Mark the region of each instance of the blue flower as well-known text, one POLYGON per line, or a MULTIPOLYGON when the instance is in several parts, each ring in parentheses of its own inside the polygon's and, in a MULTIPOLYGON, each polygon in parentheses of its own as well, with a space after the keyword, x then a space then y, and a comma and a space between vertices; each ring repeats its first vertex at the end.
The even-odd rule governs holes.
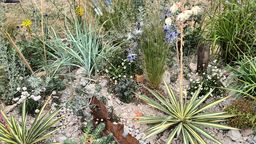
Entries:
POLYGON ((127 57, 127 58, 129 62, 133 62, 137 57, 137 54, 135 54, 129 53, 127 57))
POLYGON ((178 34, 177 30, 176 30, 175 26, 164 25, 165 38, 166 42, 172 44, 176 41, 178 34))

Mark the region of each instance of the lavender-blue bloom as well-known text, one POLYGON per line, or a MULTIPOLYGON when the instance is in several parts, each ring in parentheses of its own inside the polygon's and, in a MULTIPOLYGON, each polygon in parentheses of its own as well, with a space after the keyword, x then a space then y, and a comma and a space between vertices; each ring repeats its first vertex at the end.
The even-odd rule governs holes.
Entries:
POLYGON ((159 19, 164 20, 168 17, 172 16, 172 14, 170 10, 166 8, 164 11, 164 14, 159 17, 161 18, 159 19))
POLYGON ((178 33, 174 26, 165 25, 164 27, 165 37, 166 42, 172 44, 176 41, 178 34, 178 33))
POLYGON ((137 55, 135 54, 130 54, 132 53, 128 54, 127 58, 129 62, 132 62, 136 59, 137 55))

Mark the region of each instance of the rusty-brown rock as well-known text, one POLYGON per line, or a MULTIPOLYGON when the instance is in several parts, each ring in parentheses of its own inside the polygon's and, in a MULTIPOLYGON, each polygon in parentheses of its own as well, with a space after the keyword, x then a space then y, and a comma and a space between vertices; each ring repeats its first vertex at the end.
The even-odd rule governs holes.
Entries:
POLYGON ((129 134, 126 136, 123 135, 124 131, 124 125, 122 124, 113 124, 113 122, 111 122, 109 117, 108 115, 108 111, 106 107, 103 102, 99 101, 98 99, 94 97, 92 100, 91 104, 93 108, 92 109, 92 114, 94 118, 94 120, 99 119, 103 119, 106 125, 106 129, 105 132, 106 134, 111 133, 113 134, 116 141, 121 144, 139 144, 139 141, 135 138, 133 137, 129 134))

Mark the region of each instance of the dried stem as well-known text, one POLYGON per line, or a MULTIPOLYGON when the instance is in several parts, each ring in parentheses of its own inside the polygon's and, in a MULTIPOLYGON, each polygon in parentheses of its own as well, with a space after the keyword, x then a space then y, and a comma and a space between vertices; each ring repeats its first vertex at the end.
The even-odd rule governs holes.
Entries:
POLYGON ((18 54, 18 55, 21 60, 30 71, 33 75, 34 73, 34 72, 31 67, 29 63, 26 59, 24 55, 22 53, 19 48, 16 44, 11 37, 9 33, 5 33, 5 34, 7 38, 10 42, 13 47, 18 54))
POLYGON ((183 27, 184 29, 183 25, 185 24, 181 23, 180 28, 180 33, 181 31, 180 38, 180 58, 179 63, 180 61, 179 65, 180 63, 180 79, 179 77, 180 81, 179 79, 180 83, 180 94, 182 104, 183 102, 183 50, 184 40, 183 42, 184 36, 184 32, 183 27))
POLYGON ((44 54, 45 64, 47 62, 46 47, 45 43, 44 28, 44 11, 43 6, 44 8, 43 4, 43 0, 40 0, 41 9, 40 7, 41 11, 41 32, 43 44, 44 54))

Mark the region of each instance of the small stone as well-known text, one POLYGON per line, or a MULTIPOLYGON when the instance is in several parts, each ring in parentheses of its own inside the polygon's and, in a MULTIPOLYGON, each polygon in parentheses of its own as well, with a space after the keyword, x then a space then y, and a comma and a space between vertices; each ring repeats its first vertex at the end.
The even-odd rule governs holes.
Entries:
POLYGON ((143 139, 145 136, 145 134, 143 133, 138 134, 135 138, 138 140, 143 140, 143 139))
POLYGON ((244 129, 240 131, 242 132, 241 133, 243 137, 247 137, 253 134, 253 130, 251 129, 244 129))
POLYGON ((229 137, 225 137, 223 140, 223 144, 233 144, 234 143, 229 137))
POLYGON ((64 136, 60 136, 56 138, 57 143, 58 142, 62 142, 66 140, 68 138, 64 136))
POLYGON ((256 136, 255 137, 254 135, 253 140, 256 144, 256 136))
POLYGON ((106 79, 102 79, 100 82, 101 87, 106 87, 108 83, 108 80, 106 79))
POLYGON ((227 133, 227 137, 228 135, 232 140, 237 141, 237 140, 241 140, 242 136, 239 130, 231 130, 227 133))

